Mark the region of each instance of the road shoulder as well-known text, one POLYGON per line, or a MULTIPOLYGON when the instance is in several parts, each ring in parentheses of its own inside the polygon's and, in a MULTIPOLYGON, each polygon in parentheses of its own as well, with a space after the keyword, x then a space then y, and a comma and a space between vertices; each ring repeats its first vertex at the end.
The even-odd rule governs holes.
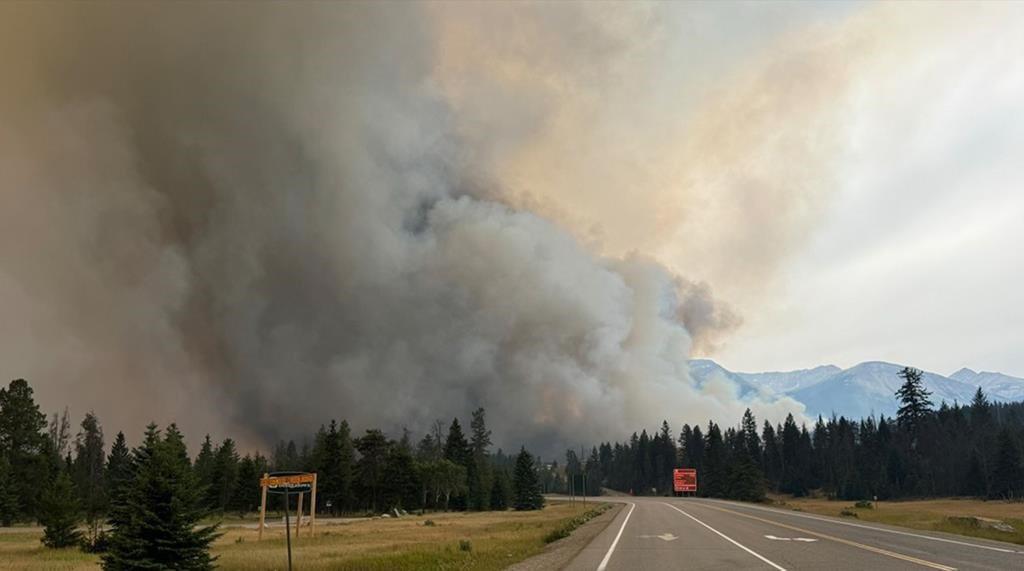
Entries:
POLYGON ((549 544, 542 553, 508 567, 508 571, 549 571, 563 568, 568 564, 588 545, 614 521, 625 505, 620 503, 615 503, 612 508, 595 518, 587 522, 575 530, 567 537, 549 544))

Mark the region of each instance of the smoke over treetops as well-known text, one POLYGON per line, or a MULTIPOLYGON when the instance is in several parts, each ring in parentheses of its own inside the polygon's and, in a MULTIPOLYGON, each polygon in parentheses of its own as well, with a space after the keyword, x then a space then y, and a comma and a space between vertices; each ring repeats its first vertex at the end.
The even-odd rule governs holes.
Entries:
POLYGON ((829 141, 769 136, 779 121, 829 122, 824 106, 844 80, 812 58, 798 60, 811 91, 771 81, 779 66, 798 65, 785 54, 747 69, 723 61, 693 60, 668 44, 680 41, 674 23, 701 26, 651 7, 563 5, 179 4, 110 5, 8 4, 0 8, 0 51, 5 81, 0 100, 0 365, 8 378, 27 377, 49 410, 70 403, 77 414, 93 408, 108 426, 135 432, 146 422, 177 420, 191 433, 228 431, 256 445, 296 434, 335 416, 363 426, 424 428, 483 405, 500 445, 535 444, 541 451, 608 438, 654 423, 738 419, 745 407, 772 420, 803 408, 792 400, 741 399, 725 380, 697 388, 686 370, 691 350, 711 351, 740 320, 711 293, 720 289, 741 300, 763 284, 818 208, 829 141), (783 181, 775 172, 792 155, 806 162, 783 181), (685 88, 714 78, 716 88, 685 88), (665 78, 671 64, 683 72, 665 78))

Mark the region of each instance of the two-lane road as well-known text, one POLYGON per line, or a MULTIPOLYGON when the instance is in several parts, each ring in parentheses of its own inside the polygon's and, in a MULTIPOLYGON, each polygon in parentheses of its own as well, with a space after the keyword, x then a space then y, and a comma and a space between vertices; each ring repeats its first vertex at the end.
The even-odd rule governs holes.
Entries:
POLYGON ((613 522, 566 567, 572 571, 668 570, 673 569, 743 570, 748 569, 771 570, 889 570, 934 569, 943 571, 962 570, 1024 570, 1024 546, 938 533, 923 532, 740 503, 690 498, 601 498, 626 503, 613 522))

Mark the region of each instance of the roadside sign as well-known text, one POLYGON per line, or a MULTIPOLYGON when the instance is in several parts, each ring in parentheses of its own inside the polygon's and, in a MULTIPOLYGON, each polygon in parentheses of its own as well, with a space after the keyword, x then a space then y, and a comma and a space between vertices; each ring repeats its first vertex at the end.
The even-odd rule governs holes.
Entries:
POLYGON ((311 492, 315 479, 315 474, 300 472, 273 472, 262 478, 260 482, 261 486, 266 486, 269 493, 280 494, 291 494, 303 492, 311 492))
POLYGON ((677 468, 673 470, 673 487, 675 492, 697 492, 697 473, 696 469, 688 468, 677 468))

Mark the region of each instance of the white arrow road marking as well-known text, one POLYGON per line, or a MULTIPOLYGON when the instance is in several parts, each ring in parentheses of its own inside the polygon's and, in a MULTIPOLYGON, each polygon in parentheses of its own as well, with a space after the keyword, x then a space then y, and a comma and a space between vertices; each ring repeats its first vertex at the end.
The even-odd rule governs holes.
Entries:
MULTIPOLYGON (((786 571, 786 569, 776 564, 757 553, 746 547, 700 520, 675 506, 665 502, 661 502, 665 505, 673 509, 704 527, 729 542, 767 564, 778 571, 786 571)), ((603 571, 601 568, 597 571, 603 571)))
POLYGON ((637 537, 642 538, 657 538, 669 542, 678 539, 678 537, 670 533, 665 533, 660 535, 641 535, 637 537))
POLYGON ((787 537, 777 537, 773 535, 765 535, 764 537, 771 540, 782 541, 788 541, 811 542, 816 542, 818 539, 799 537, 795 537, 791 538, 787 537))

